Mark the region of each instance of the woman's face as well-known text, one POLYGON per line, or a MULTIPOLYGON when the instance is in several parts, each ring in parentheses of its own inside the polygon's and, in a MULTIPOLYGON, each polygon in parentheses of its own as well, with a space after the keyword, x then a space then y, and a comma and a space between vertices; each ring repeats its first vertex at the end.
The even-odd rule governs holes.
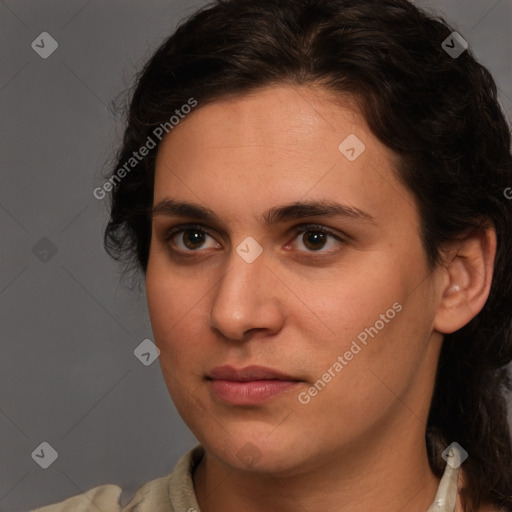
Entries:
POLYGON ((433 329, 441 287, 438 271, 429 273, 420 237, 418 214, 413 196, 393 176, 393 155, 369 130, 363 118, 348 101, 342 104, 320 88, 278 85, 236 98, 198 107, 163 139, 157 156, 154 193, 154 212, 146 288, 151 321, 165 382, 181 416, 204 447, 232 468, 285 472, 347 454, 362 457, 409 437, 423 440, 429 402, 442 336, 433 329), (277 377, 271 373, 223 374, 213 369, 227 365, 237 370, 256 365, 287 375, 277 377), (196 208, 177 208, 183 202, 196 208))

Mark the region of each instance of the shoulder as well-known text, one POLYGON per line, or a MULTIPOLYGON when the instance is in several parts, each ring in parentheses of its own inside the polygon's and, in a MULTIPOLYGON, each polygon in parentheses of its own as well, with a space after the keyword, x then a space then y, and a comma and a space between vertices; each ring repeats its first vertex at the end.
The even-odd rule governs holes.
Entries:
POLYGON ((96 487, 82 494, 71 497, 61 502, 35 509, 30 512, 74 512, 78 510, 86 512, 86 511, 100 508, 103 512, 120 512, 119 498, 121 494, 122 490, 119 486, 110 484, 96 487))
POLYGON ((116 485, 109 484, 96 487, 82 494, 71 497, 60 502, 34 509, 31 512, 133 512, 140 509, 142 504, 147 508, 148 505, 155 506, 168 506, 167 499, 168 495, 167 491, 170 475, 146 482, 140 487, 127 505, 123 507, 120 502, 122 492, 122 488, 116 485))
POLYGON ((112 484, 102 485, 89 490, 82 494, 71 497, 61 502, 34 509, 30 512, 99 512, 122 512, 151 511, 159 509, 171 512, 175 510, 188 510, 192 508, 198 508, 193 486, 192 475, 195 467, 204 453, 202 445, 198 445, 183 455, 176 465, 172 473, 166 476, 160 477, 145 483, 139 488, 127 505, 121 506, 120 499, 122 491, 121 487, 112 484))

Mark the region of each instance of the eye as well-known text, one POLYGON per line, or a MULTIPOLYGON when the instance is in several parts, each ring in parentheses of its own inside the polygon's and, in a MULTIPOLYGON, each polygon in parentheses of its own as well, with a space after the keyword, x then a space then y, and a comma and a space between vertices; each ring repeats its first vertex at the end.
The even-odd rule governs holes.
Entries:
MULTIPOLYGON (((317 252, 324 248, 328 245, 329 239, 333 239, 337 241, 337 243, 333 242, 328 249, 334 249, 336 245, 342 244, 342 245, 346 243, 341 237, 325 227, 317 225, 307 224, 309 225, 304 225, 296 226, 295 229, 297 237, 302 236, 298 239, 300 243, 298 244, 305 247, 307 252, 317 252)), ((332 252, 331 250, 321 252, 332 252)))
MULTIPOLYGON (((187 253, 196 252, 200 249, 220 249, 221 245, 200 225, 181 225, 170 229, 165 236, 165 241, 173 246, 178 250, 175 252, 187 253), (211 239, 209 246, 204 244, 208 243, 208 239, 211 239)), ((341 237, 334 232, 322 226, 318 225, 309 224, 307 225, 300 225, 295 227, 296 238, 305 249, 299 249, 300 252, 316 252, 329 253, 335 250, 336 245, 342 245, 346 243, 341 237), (328 250, 322 250, 326 248, 326 245, 328 250)), ((287 245, 289 248, 293 243, 287 245)))
POLYGON ((219 244, 215 242, 213 237, 199 225, 189 225, 185 226, 176 226, 168 231, 165 237, 165 241, 170 243, 176 247, 182 252, 196 252, 197 249, 212 248, 220 248, 219 244), (204 247, 205 241, 210 237, 214 242, 208 247, 204 247))

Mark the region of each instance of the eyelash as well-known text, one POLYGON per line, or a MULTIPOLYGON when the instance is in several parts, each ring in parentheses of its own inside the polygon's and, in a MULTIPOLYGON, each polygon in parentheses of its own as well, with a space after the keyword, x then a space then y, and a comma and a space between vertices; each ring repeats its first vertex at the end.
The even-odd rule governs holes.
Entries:
MULTIPOLYGON (((348 242, 342 238, 335 232, 323 226, 316 224, 302 224, 294 227, 295 236, 294 239, 303 234, 309 231, 322 233, 330 236, 334 238, 343 245, 348 242)), ((165 243, 169 243, 173 237, 180 233, 187 231, 196 231, 214 238, 212 234, 202 226, 198 224, 187 224, 173 227, 166 232, 164 239, 165 243)), ((327 251, 320 250, 316 251, 298 251, 301 252, 311 253, 313 256, 317 254, 325 255, 329 255, 336 251, 336 249, 327 251)), ((184 251, 180 249, 173 249, 173 252, 177 252, 183 254, 199 252, 201 249, 184 251)))

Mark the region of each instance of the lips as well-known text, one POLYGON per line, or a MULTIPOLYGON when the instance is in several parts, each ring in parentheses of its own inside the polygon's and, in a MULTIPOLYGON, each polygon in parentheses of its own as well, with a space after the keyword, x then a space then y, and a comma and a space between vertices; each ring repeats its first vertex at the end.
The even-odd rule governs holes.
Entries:
POLYGON ((248 366, 239 370, 229 365, 216 367, 211 370, 207 377, 212 396, 226 404, 242 406, 258 406, 299 386, 300 380, 271 368, 259 366, 248 366))
POLYGON ((299 379, 267 367, 257 366, 253 365, 245 367, 240 370, 228 365, 224 366, 216 367, 211 370, 208 375, 208 379, 229 381, 244 382, 263 380, 299 381, 299 379))

